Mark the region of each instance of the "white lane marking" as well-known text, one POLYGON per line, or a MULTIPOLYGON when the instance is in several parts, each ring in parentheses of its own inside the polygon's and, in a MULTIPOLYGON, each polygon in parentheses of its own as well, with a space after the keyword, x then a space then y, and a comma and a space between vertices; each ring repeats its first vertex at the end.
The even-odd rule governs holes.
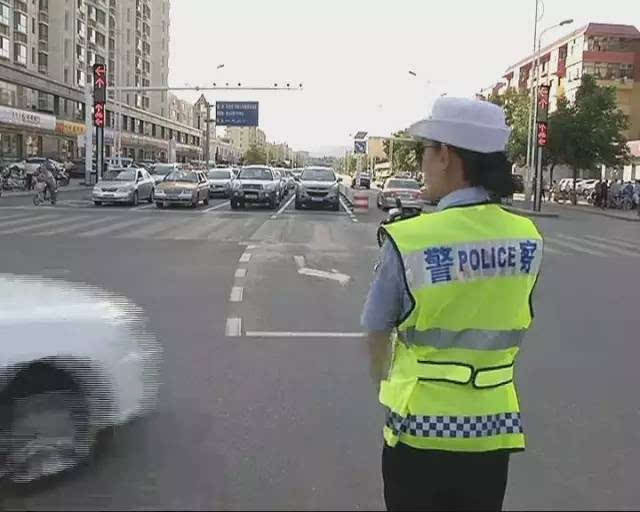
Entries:
POLYGON ((227 318, 225 332, 226 336, 234 337, 241 336, 242 330, 242 322, 241 318, 227 318))
POLYGON ((247 331, 244 336, 251 337, 257 337, 284 338, 288 337, 303 338, 361 338, 366 336, 366 333, 360 332, 289 332, 285 331, 281 332, 273 331, 247 331))
POLYGON ((229 301, 232 302, 242 302, 243 298, 243 287, 239 286, 233 286, 231 290, 230 298, 229 301))
POLYGON ((25 215, 29 216, 31 214, 23 213, 19 213, 11 215, 2 217, 2 219, 0 219, 0 222, 6 222, 4 221, 14 220, 17 218, 25 218, 25 215))
POLYGON ((274 219, 275 219, 294 201, 295 197, 295 195, 293 195, 293 196, 289 198, 283 206, 274 214, 269 218, 274 219))
POLYGON ((581 239, 576 237, 559 233, 558 236, 575 242, 588 244, 598 249, 602 249, 608 251, 624 256, 636 257, 640 257, 640 254, 637 252, 632 252, 628 250, 616 247, 610 244, 606 244, 599 242, 581 239))
POLYGON ((247 246, 246 249, 251 250, 256 248, 258 246, 251 244, 247 246))
POLYGON ((297 267, 300 269, 305 267, 305 260, 304 256, 294 256, 294 259, 297 267))
POLYGON ((236 269, 234 277, 238 279, 241 279, 246 277, 247 269, 243 268, 240 268, 236 269))
POLYGON ((592 235, 586 235, 583 237, 599 241, 604 242, 608 244, 613 244, 621 246, 627 248, 632 249, 636 249, 640 250, 640 245, 628 240, 623 240, 616 238, 611 239, 592 235))
MULTIPOLYGON (((20 228, 21 231, 32 231, 34 232, 29 234, 44 235, 48 235, 52 234, 45 228, 61 226, 68 228, 70 224, 77 227, 76 223, 80 223, 85 220, 92 217, 85 215, 82 216, 66 217, 61 219, 37 224, 20 228)), ((18 231, 14 230, 12 231, 16 232, 18 231)))
POLYGON ((230 201, 226 201, 222 203, 205 209, 201 211, 201 213, 205 213, 221 208, 225 207, 230 205, 230 201))
POLYGON ((92 226, 108 222, 112 222, 113 218, 105 217, 100 217, 100 218, 87 222, 85 222, 80 225, 74 223, 70 225, 64 226, 60 228, 49 231, 45 234, 48 236, 56 235, 69 232, 74 232, 92 226))
POLYGON ((65 217, 65 218, 56 217, 42 222, 29 224, 11 228, 12 229, 1 229, 0 232, 2 234, 13 234, 22 232, 26 231, 35 230, 46 227, 50 225, 58 225, 69 222, 69 219, 65 217))
POLYGON ((164 220, 155 220, 136 229, 117 235, 116 238, 128 238, 126 239, 151 237, 164 231, 169 231, 179 227, 185 220, 184 218, 177 221, 175 221, 168 223, 164 220))
POLYGON ((151 204, 144 205, 136 207, 130 208, 130 210, 135 211, 139 211, 155 208, 155 204, 151 203, 151 204))
POLYGON ((342 206, 353 222, 357 224, 358 220, 355 216, 353 212, 346 204, 342 197, 340 197, 339 200, 342 206))
POLYGON ((546 252, 553 254, 564 255, 562 256, 567 256, 570 254, 550 246, 548 240, 547 242, 546 237, 543 246, 543 253, 546 252))
POLYGON ((239 263, 247 263, 250 261, 251 257, 251 253, 248 253, 246 252, 242 254, 239 260, 239 263))
POLYGON ((190 221, 190 223, 180 229, 180 234, 171 238, 178 240, 190 240, 188 239, 196 240, 201 238, 204 239, 208 238, 209 233, 215 229, 218 225, 222 224, 223 220, 219 218, 209 219, 205 220, 198 218, 190 221))
POLYGON ((90 230, 82 233, 78 236, 87 237, 103 235, 111 233, 120 229, 124 228, 138 224, 145 223, 145 218, 137 217, 136 219, 120 222, 96 229, 90 230))
POLYGON ((554 245, 558 245, 563 246, 576 251, 580 253, 585 253, 596 256, 604 257, 608 257, 608 255, 599 251, 582 246, 577 245, 565 240, 560 240, 552 237, 546 236, 545 239, 549 239, 554 245))
POLYGON ((304 275, 338 281, 342 286, 348 283, 350 279, 350 276, 343 274, 308 268, 301 268, 297 270, 299 274, 304 275))
MULTIPOLYGON (((23 218, 6 222, 0 222, 0 229, 7 227, 14 226, 31 222, 36 221, 40 221, 48 218, 50 219, 54 217, 47 215, 41 215, 35 216, 30 216, 23 218)), ((55 218, 58 218, 57 215, 55 218)))

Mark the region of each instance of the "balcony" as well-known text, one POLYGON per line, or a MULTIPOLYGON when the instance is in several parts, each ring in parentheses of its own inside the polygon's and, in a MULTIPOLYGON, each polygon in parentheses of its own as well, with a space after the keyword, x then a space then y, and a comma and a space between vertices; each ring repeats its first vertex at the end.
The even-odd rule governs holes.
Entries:
POLYGON ((38 51, 44 53, 48 53, 48 42, 46 41, 40 40, 38 44, 38 51))
POLYGON ((49 23, 49 18, 47 13, 45 12, 40 11, 39 16, 39 23, 40 23, 48 25, 49 23))
POLYGON ((20 11, 26 14, 28 13, 28 10, 27 3, 19 0, 15 0, 14 5, 15 10, 20 11))
POLYGON ((46 64, 39 64, 38 67, 38 72, 42 74, 47 74, 48 72, 48 65, 46 64))

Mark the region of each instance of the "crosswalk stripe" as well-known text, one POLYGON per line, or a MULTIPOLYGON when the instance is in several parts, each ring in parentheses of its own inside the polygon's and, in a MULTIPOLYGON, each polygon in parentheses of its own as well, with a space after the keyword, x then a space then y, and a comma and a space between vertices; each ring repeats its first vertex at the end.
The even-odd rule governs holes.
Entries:
POLYGON ((570 254, 553 247, 549 245, 549 243, 545 238, 545 242, 543 246, 543 253, 548 253, 561 255, 566 256, 570 254))
POLYGON ((47 218, 52 218, 48 215, 44 215, 40 214, 42 215, 24 217, 24 218, 13 220, 6 222, 0 222, 0 229, 3 229, 9 227, 27 223, 35 221, 41 221, 47 218))
POLYGON ((616 238, 607 238, 591 235, 585 235, 585 238, 593 239, 594 240, 604 242, 608 244, 613 244, 621 246, 626 248, 633 249, 640 251, 640 243, 635 243, 627 240, 623 240, 616 238))
POLYGON ((4 221, 14 220, 17 218, 24 218, 26 214, 27 215, 31 215, 23 212, 19 213, 18 213, 11 215, 2 217, 0 220, 0 222, 6 222, 4 221))
POLYGON ((640 257, 640 253, 639 255, 638 252, 632 252, 629 250, 623 249, 612 245, 579 238, 564 234, 559 234, 560 237, 580 243, 588 244, 598 249, 602 249, 619 255, 635 257, 640 257))
POLYGON ((586 247, 577 245, 566 240, 562 240, 547 236, 546 235, 545 240, 551 241, 554 245, 558 245, 566 247, 574 250, 580 253, 585 253, 601 257, 608 257, 608 255, 602 252, 586 247))
POLYGON ((50 235, 48 228, 64 225, 68 227, 71 222, 72 226, 76 221, 81 221, 85 219, 90 218, 86 215, 82 216, 70 217, 66 216, 60 219, 41 223, 12 230, 14 232, 23 232, 28 231, 32 234, 41 234, 50 235))
POLYGON ((207 239, 209 234, 220 225, 224 220, 217 218, 213 222, 203 221, 200 219, 194 219, 194 222, 189 223, 189 228, 185 228, 180 230, 181 235, 173 237, 175 240, 196 239, 207 239))
POLYGON ((46 234, 50 236, 64 234, 71 232, 74 234, 87 228, 101 224, 108 223, 113 221, 113 217, 102 217, 87 222, 77 223, 78 217, 70 217, 68 225, 49 231, 46 234))
POLYGON ((179 226, 184 223, 184 219, 174 220, 171 222, 164 218, 159 219, 154 219, 154 221, 137 228, 118 235, 117 238, 126 238, 130 239, 137 238, 150 238, 159 233, 165 231, 169 231, 179 226))
POLYGON ((108 226, 102 227, 95 229, 79 234, 79 236, 83 237, 87 237, 104 235, 109 234, 136 224, 144 223, 145 219, 141 217, 138 217, 134 219, 116 223, 108 226))

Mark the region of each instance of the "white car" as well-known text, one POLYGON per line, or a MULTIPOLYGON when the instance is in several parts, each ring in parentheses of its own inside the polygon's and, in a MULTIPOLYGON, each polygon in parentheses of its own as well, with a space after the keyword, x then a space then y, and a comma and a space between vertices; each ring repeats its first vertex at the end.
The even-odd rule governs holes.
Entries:
POLYGON ((127 299, 94 287, 50 278, 0 274, 0 338, 3 346, 0 357, 0 475, 18 483, 25 483, 69 469, 88 457, 97 433, 102 429, 120 424, 149 411, 156 405, 162 349, 153 335, 148 332, 143 311, 127 299))
POLYGON ((138 168, 130 167, 126 168, 109 169, 98 183, 93 187, 92 198, 96 206, 100 206, 105 203, 125 203, 136 207, 141 199, 153 204, 155 189, 155 179, 143 168, 138 168))

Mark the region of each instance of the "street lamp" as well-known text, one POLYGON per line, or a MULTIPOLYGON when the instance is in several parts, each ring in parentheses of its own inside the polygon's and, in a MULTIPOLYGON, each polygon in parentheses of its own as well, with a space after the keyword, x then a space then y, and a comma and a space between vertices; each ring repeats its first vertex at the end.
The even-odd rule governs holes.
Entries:
MULTIPOLYGON (((540 83, 540 69, 541 49, 541 42, 544 35, 551 30, 563 26, 573 23, 574 19, 566 19, 558 23, 546 28, 540 34, 538 38, 534 69, 536 73, 535 82, 535 87, 533 97, 534 108, 533 113, 533 121, 531 125, 530 139, 531 157, 529 161, 530 168, 535 166, 535 159, 534 159, 536 143, 535 138, 535 129, 537 120, 538 100, 538 95, 540 83)), ((534 211, 540 211, 540 203, 542 179, 541 159, 542 153, 538 148, 538 161, 534 175, 536 180, 534 198, 534 211)))

